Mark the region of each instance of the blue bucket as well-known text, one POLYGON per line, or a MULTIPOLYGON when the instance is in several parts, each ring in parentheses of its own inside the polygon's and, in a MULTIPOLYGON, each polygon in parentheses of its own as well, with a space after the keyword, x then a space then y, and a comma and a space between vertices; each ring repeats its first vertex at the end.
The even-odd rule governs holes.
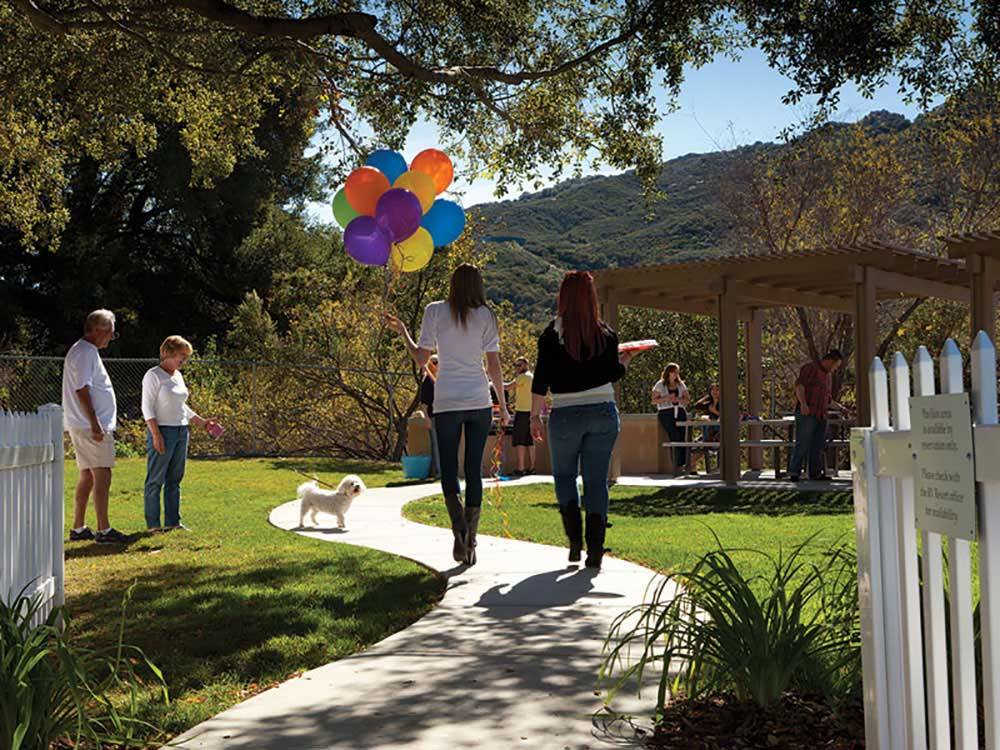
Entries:
POLYGON ((421 455, 413 456, 402 456, 402 463, 404 478, 409 479, 425 479, 429 476, 431 465, 431 456, 421 455))

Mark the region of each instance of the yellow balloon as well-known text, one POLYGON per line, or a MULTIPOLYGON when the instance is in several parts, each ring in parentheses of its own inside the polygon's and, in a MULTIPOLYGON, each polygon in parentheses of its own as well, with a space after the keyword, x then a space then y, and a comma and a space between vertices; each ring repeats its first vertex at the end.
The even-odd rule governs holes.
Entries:
POLYGON ((415 194, 420 202, 424 214, 430 209, 434 202, 436 194, 436 186, 433 178, 425 173, 411 170, 406 172, 396 179, 393 186, 397 188, 403 188, 409 190, 415 194))
POLYGON ((425 228, 419 227, 415 234, 399 243, 393 243, 389 261, 392 269, 398 272, 413 272, 424 268, 430 261, 433 254, 433 240, 429 232, 425 228))

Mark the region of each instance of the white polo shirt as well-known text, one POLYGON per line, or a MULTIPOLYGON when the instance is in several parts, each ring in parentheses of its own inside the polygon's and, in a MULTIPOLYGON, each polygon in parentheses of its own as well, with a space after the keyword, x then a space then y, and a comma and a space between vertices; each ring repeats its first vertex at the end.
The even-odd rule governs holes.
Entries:
POLYGON ((117 411, 116 398, 110 378, 101 358, 97 347, 84 339, 80 339, 69 350, 64 360, 62 392, 62 402, 64 417, 64 429, 69 430, 77 429, 90 430, 91 424, 77 394, 78 390, 87 387, 98 422, 105 432, 111 432, 116 429, 117 411))

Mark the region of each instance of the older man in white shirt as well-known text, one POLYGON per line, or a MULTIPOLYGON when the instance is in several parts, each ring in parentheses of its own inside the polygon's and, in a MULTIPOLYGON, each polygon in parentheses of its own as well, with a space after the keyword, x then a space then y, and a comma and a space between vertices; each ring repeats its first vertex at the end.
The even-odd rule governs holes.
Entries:
POLYGON ((115 455, 113 434, 117 420, 116 398, 108 373, 98 352, 116 338, 114 313, 100 308, 89 314, 85 321, 84 336, 71 347, 64 360, 62 392, 64 427, 69 434, 75 451, 79 474, 75 495, 74 522, 69 541, 93 540, 100 544, 120 544, 128 541, 128 537, 111 527, 108 516, 109 494, 115 455), (85 517, 88 500, 93 493, 97 524, 96 534, 87 527, 85 517))

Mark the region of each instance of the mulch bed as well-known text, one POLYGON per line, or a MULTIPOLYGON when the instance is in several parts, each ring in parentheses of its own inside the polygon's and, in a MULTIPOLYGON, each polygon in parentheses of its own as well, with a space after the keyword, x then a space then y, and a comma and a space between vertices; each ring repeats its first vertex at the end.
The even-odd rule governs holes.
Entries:
POLYGON ((861 750, 865 747, 863 706, 859 703, 841 707, 836 713, 824 703, 788 693, 781 700, 764 710, 752 702, 738 701, 730 696, 695 700, 678 699, 669 705, 662 720, 657 726, 647 746, 659 750, 798 750, 861 750))

